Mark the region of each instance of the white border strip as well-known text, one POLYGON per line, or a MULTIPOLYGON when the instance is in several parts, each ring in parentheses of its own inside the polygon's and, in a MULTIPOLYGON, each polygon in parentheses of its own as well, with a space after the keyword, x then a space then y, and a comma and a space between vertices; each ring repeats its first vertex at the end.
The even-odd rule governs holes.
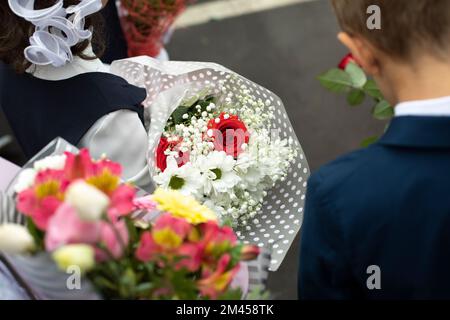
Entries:
POLYGON ((258 12, 295 4, 312 1, 314 0, 219 0, 217 1, 209 2, 190 6, 180 17, 175 24, 175 28, 180 28, 207 23, 212 20, 219 20, 258 12))

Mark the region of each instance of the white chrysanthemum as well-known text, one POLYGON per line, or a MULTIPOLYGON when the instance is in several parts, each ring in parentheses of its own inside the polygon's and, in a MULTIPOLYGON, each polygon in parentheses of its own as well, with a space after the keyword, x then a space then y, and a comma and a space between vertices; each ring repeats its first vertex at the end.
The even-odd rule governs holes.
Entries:
POLYGON ((192 195, 194 196, 198 194, 198 191, 201 186, 201 176, 199 170, 191 165, 191 163, 188 163, 179 168, 175 158, 170 155, 167 159, 167 167, 165 171, 154 177, 154 181, 162 188, 176 190, 180 192, 185 195, 192 195))
POLYGON ((260 182, 264 179, 265 173, 260 166, 260 161, 259 163, 258 155, 247 152, 240 154, 237 160, 236 169, 238 174, 242 181, 242 188, 251 190, 255 190, 258 186, 260 182))
POLYGON ((19 174, 19 176, 16 185, 14 186, 14 190, 17 194, 29 188, 34 184, 35 179, 37 172, 33 169, 29 168, 24 170, 19 174))
POLYGON ((253 155, 248 152, 242 152, 238 157, 236 163, 236 170, 240 173, 245 174, 249 168, 256 165, 258 161, 251 156, 253 155))
POLYGON ((207 207, 217 214, 217 217, 218 215, 220 221, 223 222, 223 217, 226 217, 226 211, 223 207, 219 205, 214 201, 209 199, 204 202, 203 201, 203 205, 207 207))
POLYGON ((241 180, 234 170, 237 161, 231 156, 222 151, 214 151, 205 156, 200 156, 195 163, 195 166, 198 167, 202 174, 203 179, 202 180, 205 194, 210 194, 211 192, 218 193, 223 193, 228 192, 236 186, 241 180))
POLYGON ((64 155, 58 155, 45 157, 44 159, 36 161, 34 164, 34 169, 38 171, 41 171, 47 169, 61 170, 64 168, 66 160, 66 155, 62 154, 64 155))

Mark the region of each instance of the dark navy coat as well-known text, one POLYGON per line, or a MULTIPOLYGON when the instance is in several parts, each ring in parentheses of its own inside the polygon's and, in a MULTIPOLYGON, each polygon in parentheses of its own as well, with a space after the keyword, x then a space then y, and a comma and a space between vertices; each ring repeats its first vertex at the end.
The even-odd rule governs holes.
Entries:
POLYGON ((311 177, 309 183, 302 231, 299 276, 299 297, 306 299, 450 299, 450 117, 398 117, 393 120, 388 130, 379 142, 366 149, 349 154, 322 168, 311 177))
POLYGON ((143 114, 142 102, 146 99, 146 90, 131 85, 124 79, 108 73, 95 72, 81 74, 71 78, 59 81, 54 81, 39 79, 27 74, 17 74, 6 65, 0 62, 0 105, 15 135, 25 154, 29 158, 33 156, 56 137, 61 137, 74 145, 78 144, 84 135, 100 118, 112 112, 124 109, 134 111, 143 119, 143 114))

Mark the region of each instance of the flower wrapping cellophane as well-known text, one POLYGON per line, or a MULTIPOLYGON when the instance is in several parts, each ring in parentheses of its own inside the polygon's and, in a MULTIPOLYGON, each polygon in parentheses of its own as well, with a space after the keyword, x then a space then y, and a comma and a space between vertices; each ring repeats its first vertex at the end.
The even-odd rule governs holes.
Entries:
POLYGON ((221 95, 220 85, 229 85, 233 88, 233 82, 229 79, 238 79, 244 83, 256 99, 269 100, 276 107, 275 116, 268 129, 276 130, 282 139, 287 139, 291 138, 297 151, 297 155, 290 166, 286 180, 278 182, 275 187, 268 191, 264 201, 262 210, 246 226, 242 225, 235 228, 240 240, 246 243, 253 243, 270 251, 271 257, 270 271, 275 271, 279 268, 295 238, 301 226, 303 215, 303 210, 307 180, 309 176, 309 169, 307 161, 282 102, 274 93, 222 66, 213 63, 191 62, 165 62, 147 57, 137 57, 114 62, 111 67, 112 72, 124 78, 132 84, 146 88, 148 96, 144 103, 146 118, 149 129, 149 151, 148 156, 150 173, 153 178, 157 173, 155 161, 155 152, 167 122, 175 109, 186 99, 198 95, 208 87, 214 94, 221 95))

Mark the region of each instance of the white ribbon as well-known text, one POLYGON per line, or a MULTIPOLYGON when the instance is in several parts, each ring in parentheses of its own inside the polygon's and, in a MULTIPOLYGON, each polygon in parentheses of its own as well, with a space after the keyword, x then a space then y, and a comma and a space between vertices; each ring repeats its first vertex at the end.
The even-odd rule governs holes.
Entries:
POLYGON ((30 37, 30 46, 24 50, 25 58, 30 62, 36 65, 52 65, 56 67, 60 67, 73 60, 73 56, 71 51, 71 47, 85 40, 89 39, 92 35, 91 30, 85 30, 85 18, 90 15, 102 9, 102 0, 81 0, 79 4, 71 6, 65 9, 63 4, 63 0, 59 0, 52 6, 48 8, 38 10, 34 10, 34 4, 35 0, 8 0, 9 6, 14 13, 35 25, 36 27, 34 34, 30 37))

